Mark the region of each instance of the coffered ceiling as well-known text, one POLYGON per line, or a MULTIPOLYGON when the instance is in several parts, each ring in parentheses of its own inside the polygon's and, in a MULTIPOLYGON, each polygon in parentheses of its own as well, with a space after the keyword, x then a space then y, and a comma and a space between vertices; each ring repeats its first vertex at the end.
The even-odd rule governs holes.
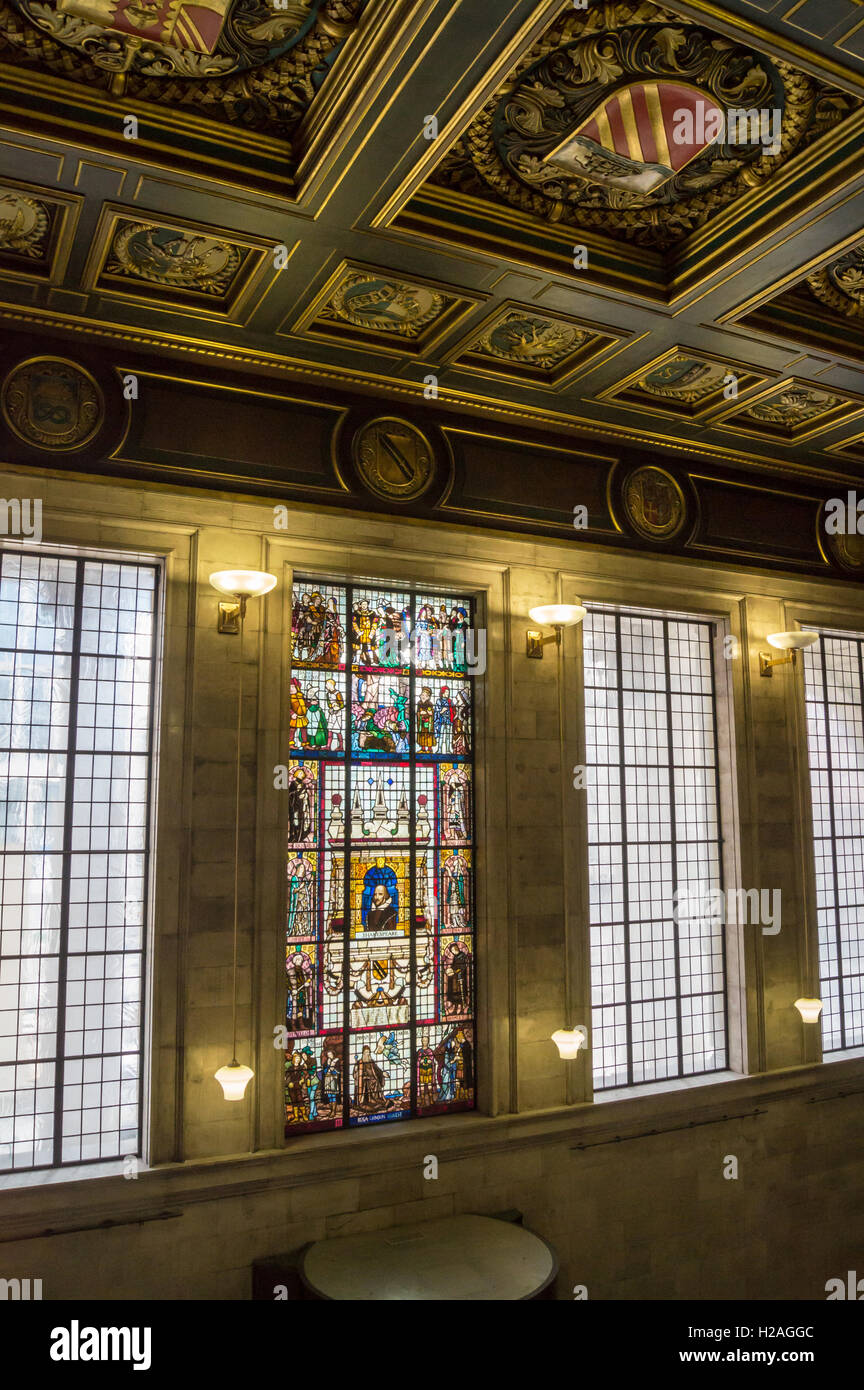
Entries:
POLYGON ((0 315, 9 325, 79 341, 129 345, 204 373, 212 366, 410 401, 599 438, 645 442, 753 469, 853 480, 864 471, 864 9, 854 0, 650 4, 642 0, 411 0, 0 0, 0 315), (735 110, 761 111, 762 126, 734 129, 735 110), (704 120, 712 108, 726 125, 715 139, 704 120))

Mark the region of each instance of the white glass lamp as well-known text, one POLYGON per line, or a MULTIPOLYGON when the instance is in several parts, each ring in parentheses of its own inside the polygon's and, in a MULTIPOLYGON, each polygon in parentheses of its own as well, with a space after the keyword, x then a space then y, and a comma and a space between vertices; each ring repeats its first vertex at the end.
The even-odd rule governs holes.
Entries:
POLYGON ((796 663, 796 653, 818 642, 819 636, 818 632, 797 630, 768 634, 766 640, 775 649, 788 653, 785 657, 773 658, 770 654, 760 652, 760 676, 771 676, 774 666, 796 663))
POLYGON ((587 1030, 583 1027, 577 1026, 570 1030, 559 1029, 551 1035, 551 1039, 557 1046, 560 1057, 564 1060, 571 1060, 576 1058, 581 1047, 587 1044, 587 1030))
POLYGON ((820 999, 812 997, 801 997, 795 1001, 794 1006, 799 1012, 802 1018, 805 1023, 818 1023, 823 1004, 820 999))
POLYGON ((529 612, 530 619, 540 626, 549 626, 554 629, 553 634, 544 637, 540 631, 531 629, 526 632, 526 655, 536 659, 542 659, 544 646, 553 642, 560 646, 563 628, 579 623, 586 617, 587 609, 577 604, 554 604, 534 607, 529 612))
POLYGON ((217 591, 233 601, 233 603, 219 603, 219 633, 237 635, 239 631, 239 624, 246 615, 247 602, 251 598, 262 596, 274 588, 278 581, 276 576, 265 572, 239 569, 218 571, 209 575, 209 582, 217 591))
POLYGON ((224 1100, 229 1101, 239 1101, 243 1099, 247 1085, 254 1075, 253 1069, 237 1062, 235 1057, 230 1064, 221 1066, 215 1074, 215 1079, 222 1085, 224 1100))

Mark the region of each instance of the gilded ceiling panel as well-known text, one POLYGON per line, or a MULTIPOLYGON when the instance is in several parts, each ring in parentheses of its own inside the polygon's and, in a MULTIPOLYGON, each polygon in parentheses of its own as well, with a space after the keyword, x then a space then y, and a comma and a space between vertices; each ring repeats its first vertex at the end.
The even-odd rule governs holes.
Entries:
POLYGON ((561 315, 551 316, 530 307, 509 303, 496 310, 479 331, 457 347, 450 365, 475 371, 486 376, 529 382, 554 389, 571 380, 574 374, 618 339, 595 327, 561 315))
POLYGON ((674 348, 600 394, 602 399, 611 399, 657 413, 686 418, 698 418, 714 410, 726 401, 736 399, 757 384, 765 384, 765 374, 726 360, 710 357, 694 349, 674 348))
POLYGON ((864 245, 857 234, 836 246, 827 260, 822 256, 801 268, 796 275, 786 276, 775 285, 735 310, 734 320, 751 329, 762 330, 795 342, 829 350, 847 358, 864 359, 864 245))
POLYGON ((238 317, 254 285, 266 268, 268 245, 230 236, 212 228, 153 219, 138 211, 126 211, 108 206, 103 211, 84 277, 85 288, 152 304, 192 308, 205 314, 238 317))
POLYGON ((476 301, 435 282, 405 280, 385 270, 345 263, 339 267, 291 331, 360 346, 374 346, 387 353, 415 354, 424 352, 466 313, 473 309, 476 301))
POLYGON ((17 279, 56 280, 61 277, 67 261, 76 217, 81 200, 5 180, 0 185, 0 271, 17 279))
POLYGON ((772 386, 753 400, 724 413, 721 427, 769 441, 794 443, 847 421, 864 413, 864 400, 839 392, 816 388, 808 383, 791 379, 772 386))
POLYGON ((643 0, 613 0, 563 12, 519 61, 432 174, 431 183, 491 204, 503 204, 544 222, 661 250, 674 246, 749 191, 769 184, 789 160, 862 105, 858 100, 775 58, 643 0))
POLYGON ((340 47, 357 26, 367 0, 0 0, 0 58, 6 63, 38 67, 76 83, 287 138, 291 136, 324 83, 340 47))

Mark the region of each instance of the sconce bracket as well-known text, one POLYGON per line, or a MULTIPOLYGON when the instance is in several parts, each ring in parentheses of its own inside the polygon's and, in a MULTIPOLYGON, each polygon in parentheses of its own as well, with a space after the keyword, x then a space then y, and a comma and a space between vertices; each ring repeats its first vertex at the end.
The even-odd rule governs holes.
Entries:
POLYGON ((239 601, 226 601, 219 601, 218 608, 218 633, 225 635, 239 635, 240 631, 241 605, 239 601))
POLYGON ((760 676, 769 677, 773 676, 773 667, 781 665, 790 664, 795 665, 795 658, 796 654, 793 649, 787 656, 781 657, 773 658, 767 653, 759 652, 760 676))

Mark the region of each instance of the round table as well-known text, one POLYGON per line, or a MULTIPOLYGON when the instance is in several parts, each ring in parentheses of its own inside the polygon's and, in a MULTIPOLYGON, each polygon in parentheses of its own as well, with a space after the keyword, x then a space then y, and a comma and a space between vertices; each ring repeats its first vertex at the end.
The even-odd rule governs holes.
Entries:
POLYGON ((361 1301, 503 1301, 536 1299, 553 1283, 558 1267, 554 1251, 543 1239, 510 1221, 475 1215, 463 1215, 324 1240, 312 1244, 302 1255, 300 1270, 304 1284, 317 1299, 361 1301))

